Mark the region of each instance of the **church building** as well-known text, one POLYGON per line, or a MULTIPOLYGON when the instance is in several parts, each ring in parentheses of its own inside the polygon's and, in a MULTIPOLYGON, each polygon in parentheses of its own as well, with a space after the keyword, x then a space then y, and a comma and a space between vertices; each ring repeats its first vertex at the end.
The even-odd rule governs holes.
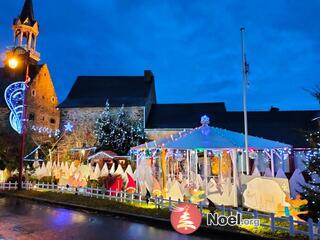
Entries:
POLYGON ((27 111, 26 115, 28 124, 28 136, 31 136, 32 145, 36 145, 50 141, 50 133, 60 128, 60 113, 57 108, 58 100, 49 69, 47 64, 40 64, 40 53, 36 51, 37 42, 37 38, 39 34, 39 24, 34 15, 32 0, 26 0, 19 16, 14 19, 12 28, 13 30, 13 47, 9 47, 4 60, 4 66, 0 68, 0 131, 9 131, 10 134, 17 134, 10 126, 9 118, 11 110, 16 108, 15 103, 9 101, 12 96, 3 97, 8 86, 13 83, 19 81, 21 82, 28 81, 27 96, 27 111), (14 59, 18 62, 14 69, 10 67, 10 59, 14 59), (30 64, 27 69, 27 62, 30 64))

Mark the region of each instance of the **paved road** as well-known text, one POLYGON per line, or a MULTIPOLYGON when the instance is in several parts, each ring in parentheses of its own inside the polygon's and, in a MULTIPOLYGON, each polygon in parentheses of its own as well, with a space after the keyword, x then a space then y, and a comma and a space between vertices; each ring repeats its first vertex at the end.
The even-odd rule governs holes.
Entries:
MULTIPOLYGON (((15 198, 0 198, 0 239, 26 239, 30 240, 37 239, 43 239, 48 240, 55 239, 59 240, 68 239, 98 239, 111 240, 115 239, 120 240, 148 240, 167 240, 174 239, 178 240, 205 239, 210 239, 192 236, 187 236, 181 235, 169 229, 160 228, 144 224, 140 222, 134 222, 125 218, 121 218, 114 216, 102 215, 80 211, 76 211, 52 206, 39 204, 34 202, 15 198)), ((223 239, 218 237, 214 239, 223 239)))

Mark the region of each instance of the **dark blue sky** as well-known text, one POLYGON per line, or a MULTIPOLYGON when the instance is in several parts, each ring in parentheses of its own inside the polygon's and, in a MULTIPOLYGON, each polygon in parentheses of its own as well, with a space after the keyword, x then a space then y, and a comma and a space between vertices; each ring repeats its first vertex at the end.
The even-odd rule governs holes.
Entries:
MULTIPOLYGON (((248 110, 267 110, 272 105, 284 110, 301 109, 318 109, 318 104, 305 89, 313 89, 320 81, 320 1, 276 0, 262 1, 236 0, 232 1, 220 0, 197 1, 185 0, 176 1, 164 0, 133 1, 128 0, 34 0, 35 14, 40 24, 41 32, 38 41, 38 50, 42 55, 42 62, 48 63, 60 101, 63 100, 78 75, 142 75, 144 69, 152 69, 156 78, 157 98, 159 103, 208 102, 222 101, 226 102, 228 110, 242 110, 242 86, 240 36, 240 26, 246 26, 246 42, 248 59, 250 66, 250 86, 248 96, 248 110)), ((12 37, 11 26, 13 18, 19 14, 24 0, 1 0, 0 11, 0 51, 4 51, 6 46, 12 45, 12 37)))

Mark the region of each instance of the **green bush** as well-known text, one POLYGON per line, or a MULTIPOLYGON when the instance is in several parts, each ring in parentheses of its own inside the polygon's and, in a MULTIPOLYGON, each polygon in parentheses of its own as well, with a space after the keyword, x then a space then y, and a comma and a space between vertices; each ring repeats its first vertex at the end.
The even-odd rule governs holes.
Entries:
POLYGON ((29 176, 28 179, 28 181, 34 183, 34 182, 38 182, 38 180, 36 176, 29 176))
POLYGON ((56 184, 58 183, 58 179, 55 178, 50 176, 45 176, 47 177, 42 177, 39 181, 39 182, 44 183, 52 183, 52 182, 56 184))
MULTIPOLYGON (((11 183, 15 182, 18 182, 18 175, 14 175, 10 177, 9 177, 6 182, 13 182, 11 183)), ((25 176, 22 176, 22 181, 25 181, 25 176)))
POLYGON ((94 180, 88 180, 87 185, 88 187, 99 188, 100 187, 99 182, 100 181, 94 180))

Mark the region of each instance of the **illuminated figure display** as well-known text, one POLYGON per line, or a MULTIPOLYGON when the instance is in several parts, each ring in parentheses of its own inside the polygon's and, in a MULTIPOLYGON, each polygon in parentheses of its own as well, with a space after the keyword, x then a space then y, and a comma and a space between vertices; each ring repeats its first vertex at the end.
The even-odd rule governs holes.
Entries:
POLYGON ((7 104, 11 112, 9 117, 10 123, 13 129, 20 134, 22 133, 22 127, 23 109, 24 95, 26 87, 24 82, 17 82, 10 84, 6 89, 4 95, 7 104))

